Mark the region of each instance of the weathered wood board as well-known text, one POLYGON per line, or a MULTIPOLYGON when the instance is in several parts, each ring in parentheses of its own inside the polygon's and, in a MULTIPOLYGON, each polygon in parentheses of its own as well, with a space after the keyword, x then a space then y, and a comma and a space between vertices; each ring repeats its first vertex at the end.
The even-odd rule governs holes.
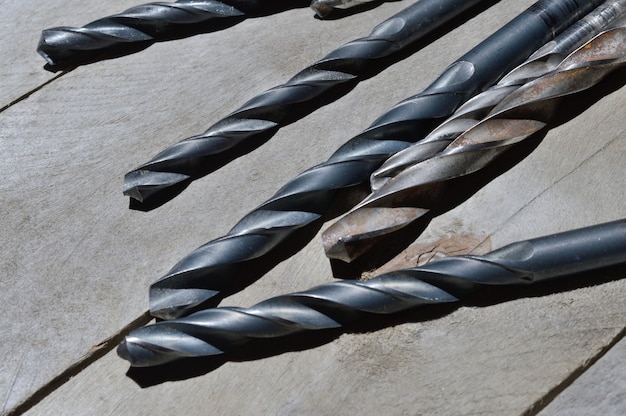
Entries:
MULTIPOLYGON (((0 272, 4 276, 0 300, 6 309, 0 321, 0 395, 5 413, 37 395, 28 414, 265 414, 344 414, 384 412, 394 414, 517 414, 540 408, 542 400, 613 341, 624 329, 626 281, 611 279, 590 287, 578 284, 533 291, 483 304, 445 309, 436 314, 415 312, 356 331, 324 338, 303 349, 240 362, 216 362, 216 369, 194 378, 142 388, 125 375, 128 366, 111 351, 56 390, 44 394, 36 392, 105 339, 117 333, 147 310, 148 286, 188 252, 203 243, 224 234, 240 218, 297 173, 326 159, 335 149, 400 100, 425 88, 447 65, 534 2, 503 0, 408 58, 356 87, 353 92, 281 131, 265 145, 195 183, 173 201, 150 213, 130 211, 121 192, 123 174, 171 143, 200 132, 256 94, 280 83, 343 43, 368 34, 376 24, 410 4, 408 0, 385 3, 366 12, 331 21, 318 21, 307 8, 244 22, 223 31, 155 45, 137 54, 81 67, 58 78, 25 99, 0 112, 0 236, 0 272)), ((626 157, 626 122, 623 116, 626 100, 620 79, 613 79, 598 92, 602 98, 575 118, 550 131, 533 153, 453 210, 436 219, 400 262, 407 265, 426 246, 457 239, 457 250, 479 252, 519 240, 626 216, 624 161, 626 157)), ((80 25, 139 3, 135 2, 36 2, 31 0, 8 5, 0 15, 1 31, 13 33, 14 42, 1 47, 16 64, 3 67, 2 107, 51 79, 35 49, 40 30, 56 25, 80 25)), ((318 236, 308 247, 242 292, 226 300, 222 304, 247 306, 276 294, 301 290, 333 279, 318 236)), ((614 352, 623 368, 622 349, 614 352)), ((619 398, 620 384, 610 390, 619 398)))

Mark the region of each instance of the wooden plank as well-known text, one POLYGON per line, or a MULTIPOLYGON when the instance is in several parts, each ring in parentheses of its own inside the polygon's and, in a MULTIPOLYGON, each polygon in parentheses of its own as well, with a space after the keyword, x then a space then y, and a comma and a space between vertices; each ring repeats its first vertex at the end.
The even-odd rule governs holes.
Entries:
POLYGON ((541 416, 558 415, 586 415, 591 414, 614 415, 622 415, 626 407, 625 395, 626 391, 626 340, 622 339, 605 355, 582 375, 540 413, 541 416))
MULTIPOLYGON (((196 246, 224 234, 237 220, 300 171, 325 159, 333 150, 398 101, 423 89, 452 61, 533 2, 506 0, 409 58, 356 88, 351 94, 282 130, 266 145, 196 183, 170 203, 151 213, 130 212, 120 190, 123 174, 165 146, 204 129, 260 91, 279 84, 338 45, 368 33, 375 24, 409 4, 402 2, 385 3, 373 11, 334 21, 316 21, 306 9, 247 21, 223 32, 157 45, 135 55, 79 68, 0 115, 0 172, 3 176, 0 234, 13 237, 0 242, 1 268, 8 289, 0 295, 4 306, 2 355, 15 357, 0 364, 0 390, 6 410, 13 408, 97 344, 147 310, 147 287, 196 246)), ((141 389, 123 375, 128 366, 111 352, 34 407, 28 414, 198 414, 231 412, 237 414, 339 414, 380 411, 447 414, 472 413, 520 414, 623 328, 623 282, 616 281, 597 286, 479 306, 466 306, 422 322, 421 312, 357 333, 347 333, 314 348, 238 363, 222 363, 214 371, 189 380, 141 389)), ((475 244, 462 247, 468 251, 487 238, 493 248, 515 240, 620 217, 626 212, 623 198, 624 120, 612 110, 626 105, 623 89, 607 96, 581 115, 550 133, 534 154, 480 191, 473 198, 431 224, 421 243, 466 234, 475 244), (576 185, 587 184, 583 194, 576 185)), ((243 292, 226 300, 225 304, 246 306, 275 294, 304 289, 332 278, 318 237, 307 248, 243 292)))

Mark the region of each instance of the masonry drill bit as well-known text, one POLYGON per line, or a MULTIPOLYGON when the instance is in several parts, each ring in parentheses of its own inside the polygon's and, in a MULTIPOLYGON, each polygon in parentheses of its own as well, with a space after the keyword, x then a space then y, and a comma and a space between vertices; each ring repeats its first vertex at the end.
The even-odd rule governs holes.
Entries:
POLYGON ((372 190, 377 190, 397 174, 408 167, 426 159, 444 149, 461 134, 481 121, 500 102, 508 95, 526 83, 553 70, 572 52, 626 13, 626 0, 610 0, 602 4, 536 52, 524 63, 507 74, 498 83, 467 101, 456 112, 416 145, 411 146, 393 155, 374 173, 370 179, 372 190))
POLYGON ((56 27, 43 30, 37 50, 48 63, 46 69, 53 71, 72 69, 77 66, 109 58, 122 56, 140 51, 157 42, 172 40, 225 29, 251 17, 258 17, 295 8, 307 7, 309 0, 280 1, 270 0, 179 0, 171 3, 155 2, 133 7, 121 13, 99 19, 82 27, 56 27))
POLYGON ((369 128, 346 143, 325 162, 306 170, 289 182, 270 199, 248 214, 224 236, 209 242, 190 253, 150 288, 150 310, 152 315, 164 319, 171 319, 187 314, 192 310, 214 304, 223 295, 239 290, 286 258, 286 252, 297 250, 305 246, 324 222, 345 211, 369 192, 369 177, 388 157, 427 135, 432 128, 449 116, 468 98, 496 82, 500 77, 524 61, 529 55, 601 2, 541 0, 451 65, 431 86, 421 93, 401 102, 375 121, 369 128), (555 27, 551 26, 546 22, 555 22, 555 27))
POLYGON ((398 60, 399 53, 453 18, 484 0, 422 0, 405 9, 375 27, 369 36, 350 41, 301 71, 285 83, 261 93, 199 135, 188 138, 165 149, 149 161, 126 174, 123 193, 131 197, 131 208, 144 209, 155 199, 169 199, 177 194, 171 190, 183 189, 192 181, 215 171, 225 164, 261 145, 272 137, 279 129, 304 117, 320 107, 344 95, 361 81, 366 79, 398 60))
POLYGON ((315 11, 318 16, 324 17, 330 14, 333 10, 338 9, 346 9, 357 6, 374 1, 375 0, 313 0, 309 6, 315 11))
POLYGON ((443 151, 430 158, 406 168, 368 196, 344 217, 326 230, 323 235, 325 251, 333 259, 349 263, 362 256, 386 245, 390 238, 395 239, 401 236, 407 226, 416 222, 430 210, 434 209, 446 195, 446 183, 486 168, 501 154, 546 127, 558 106, 559 99, 591 88, 612 72, 626 64, 626 18, 622 17, 610 28, 601 33, 570 55, 553 71, 517 89, 496 106, 488 117, 462 134, 443 151))
POLYGON ((448 257, 432 261, 422 266, 390 272, 366 281, 339 281, 318 286, 306 291, 279 296, 261 302, 249 308, 227 307, 203 310, 183 318, 161 322, 133 330, 118 347, 118 355, 127 360, 134 366, 153 366, 184 358, 217 355, 230 351, 253 339, 279 338, 298 333, 343 327, 361 317, 362 313, 377 314, 393 314, 430 304, 459 302, 478 290, 511 285, 527 285, 626 263, 626 219, 616 221, 514 243, 482 256, 470 255, 448 257))

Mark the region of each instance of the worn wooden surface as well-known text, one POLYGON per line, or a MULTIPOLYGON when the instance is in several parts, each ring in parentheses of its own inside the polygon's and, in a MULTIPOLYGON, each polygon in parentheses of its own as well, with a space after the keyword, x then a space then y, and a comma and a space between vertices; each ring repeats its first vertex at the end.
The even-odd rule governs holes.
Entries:
MULTIPOLYGON (((557 399, 545 414, 571 414, 558 398, 578 397, 578 383, 560 393, 573 379, 623 335, 626 281, 613 278, 620 274, 598 275, 602 283, 588 286, 578 280, 444 310, 413 313, 307 343, 306 347, 289 345, 265 358, 242 357, 240 362, 216 362, 198 377, 141 388, 125 374, 129 367, 112 352, 89 363, 69 381, 54 379, 147 310, 148 286, 193 248, 224 233, 240 218, 297 173, 326 159, 342 142, 356 134, 395 103, 427 86, 446 66, 533 2, 504 0, 379 75, 359 85, 349 95, 282 130, 264 146, 194 184, 174 200, 151 213, 131 212, 121 190, 123 174, 171 143, 200 132, 257 93, 286 81, 295 73, 343 43, 369 33, 375 24, 409 5, 409 0, 385 3, 369 11, 333 21, 318 21, 308 9, 294 10, 265 18, 248 20, 225 31, 155 45, 137 54, 82 67, 61 76, 19 102, 14 101, 54 78, 34 50, 41 30, 56 25, 79 25, 137 4, 132 1, 0 1, 3 58, 0 123, 0 254, 3 314, 0 320, 0 397, 3 413, 30 408, 28 414, 297 414, 511 414, 534 413, 556 395, 557 399)), ((624 161, 626 154, 623 80, 617 76, 595 91, 598 102, 552 131, 528 157, 452 211, 434 220, 421 238, 401 256, 398 264, 408 264, 421 253, 448 247, 460 251, 482 251, 522 239, 626 216, 624 161)), ((247 289, 222 304, 248 306, 272 295, 300 290, 333 279, 318 237, 308 247, 247 289)), ((626 408, 624 383, 602 384, 600 392, 613 399, 588 402, 589 413, 626 408)), ((615 365, 625 369, 623 347, 609 350, 615 365)), ((592 370, 603 372, 602 359, 592 370)))

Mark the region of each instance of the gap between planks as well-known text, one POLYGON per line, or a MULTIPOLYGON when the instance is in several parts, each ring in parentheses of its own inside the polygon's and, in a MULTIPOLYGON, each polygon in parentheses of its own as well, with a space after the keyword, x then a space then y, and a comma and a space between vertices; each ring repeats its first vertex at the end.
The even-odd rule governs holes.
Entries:
POLYGON ((36 87, 32 89, 26 93, 15 99, 8 104, 0 108, 0 113, 1 113, 31 96, 33 94, 39 91, 54 81, 55 81, 64 75, 71 71, 65 71, 56 75, 47 81, 36 87))

